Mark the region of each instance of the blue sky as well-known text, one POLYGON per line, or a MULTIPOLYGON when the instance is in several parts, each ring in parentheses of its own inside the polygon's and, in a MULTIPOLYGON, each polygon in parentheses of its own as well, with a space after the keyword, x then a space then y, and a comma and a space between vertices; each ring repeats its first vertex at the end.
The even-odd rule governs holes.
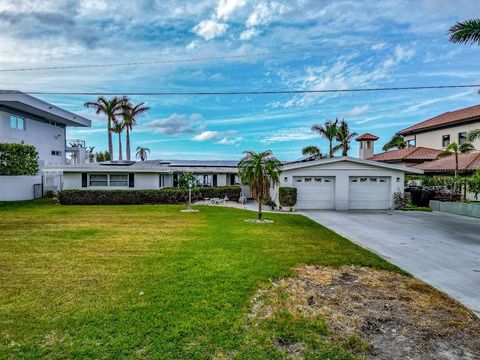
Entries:
MULTIPOLYGON (((265 53, 269 55, 223 60, 122 67, 0 73, 0 88, 27 91, 103 91, 107 92, 174 91, 230 91, 304 89, 341 89, 371 87, 480 83, 479 47, 449 44, 446 32, 453 23, 480 14, 480 2, 474 0, 362 1, 282 0, 128 1, 87 0, 79 1, 0 1, 0 69, 10 68, 237 56, 265 53)), ((337 117, 346 119, 357 133, 370 132, 380 136, 377 150, 398 130, 442 112, 477 104, 480 98, 473 89, 362 93, 303 95, 133 97, 133 101, 146 103, 152 110, 140 118, 132 135, 133 147, 140 145, 151 149, 151 159, 239 159, 243 150, 272 150, 281 160, 298 159, 302 146, 317 145, 326 152, 327 143, 309 130, 311 125, 337 117)), ((70 129, 67 137, 84 139, 98 150, 106 150, 106 121, 82 105, 93 97, 48 95, 41 98, 92 119, 92 129, 70 129)), ((353 144, 351 154, 357 156, 357 144, 353 144)))

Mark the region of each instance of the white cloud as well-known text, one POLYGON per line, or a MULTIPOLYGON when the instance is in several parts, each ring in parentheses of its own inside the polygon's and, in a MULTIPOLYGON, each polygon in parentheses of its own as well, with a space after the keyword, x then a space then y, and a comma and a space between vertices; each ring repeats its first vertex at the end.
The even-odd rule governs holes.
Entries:
POLYGON ((344 113, 343 114, 344 116, 348 117, 352 116, 350 117, 358 116, 364 114, 369 111, 370 107, 368 104, 364 104, 364 105, 357 106, 351 109, 344 113))
POLYGON ((259 33, 258 32, 255 28, 251 28, 244 30, 240 35, 240 39, 243 40, 248 40, 259 33))
POLYGON ((418 110, 420 108, 436 103, 441 102, 445 102, 470 95, 475 92, 471 91, 468 91, 448 96, 432 99, 427 100, 411 106, 405 109, 404 112, 409 112, 418 110))
POLYGON ((402 62, 411 60, 415 54, 415 50, 410 48, 410 49, 397 45, 395 48, 393 57, 391 57, 384 61, 383 66, 386 69, 390 68, 399 64, 402 62))
POLYGON ((201 142, 213 139, 218 137, 220 133, 217 131, 203 131, 202 133, 195 135, 192 139, 195 141, 199 141, 201 142))
POLYGON ((217 12, 216 14, 218 19, 221 19, 226 20, 238 9, 246 5, 246 0, 220 0, 220 1, 217 8, 217 12))
POLYGON ((227 31, 228 25, 224 23, 218 22, 212 19, 207 20, 203 20, 194 27, 193 30, 196 34, 202 37, 206 40, 211 40, 217 37, 222 35, 227 31))
POLYGON ((304 140, 310 139, 318 137, 318 135, 312 132, 310 128, 306 127, 301 127, 297 128, 282 129, 275 132, 271 135, 269 135, 259 141, 262 143, 269 143, 284 142, 304 140))
POLYGON ((167 135, 177 135, 185 133, 190 133, 202 131, 205 129, 205 125, 200 114, 187 115, 175 113, 166 118, 155 120, 145 124, 145 128, 149 128, 154 130, 154 132, 167 135))
POLYGON ((241 137, 228 137, 226 136, 216 142, 217 144, 228 145, 235 145, 242 141, 244 139, 241 137))

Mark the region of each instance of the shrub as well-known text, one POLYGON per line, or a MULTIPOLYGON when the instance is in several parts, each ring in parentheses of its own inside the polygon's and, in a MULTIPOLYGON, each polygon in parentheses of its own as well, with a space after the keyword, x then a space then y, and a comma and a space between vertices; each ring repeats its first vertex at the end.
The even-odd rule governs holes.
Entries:
POLYGON ((284 207, 294 207, 297 201, 297 190, 296 188, 288 187, 280 187, 279 190, 279 201, 281 206, 284 207))
POLYGON ((30 145, 13 143, 0 143, 0 175, 9 176, 35 175, 39 172, 38 154, 34 146, 30 145))
MULTIPOLYGON (((188 190, 173 188, 165 188, 158 190, 63 190, 58 193, 59 202, 64 205, 123 205, 146 204, 175 204, 188 202, 188 190)), ((213 197, 223 198, 226 196, 231 200, 238 201, 241 190, 239 186, 227 186, 223 187, 199 188, 192 192, 192 201, 199 200, 206 198, 215 198, 213 197)))
POLYGON ((55 195, 55 191, 51 190, 46 190, 44 194, 44 197, 47 198, 54 198, 56 194, 55 195))

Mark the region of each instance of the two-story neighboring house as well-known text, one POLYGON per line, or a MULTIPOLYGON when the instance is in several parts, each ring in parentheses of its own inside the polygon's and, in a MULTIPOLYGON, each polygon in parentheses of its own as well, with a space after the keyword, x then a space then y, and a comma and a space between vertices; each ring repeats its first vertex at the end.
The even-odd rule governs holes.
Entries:
MULTIPOLYGON (((88 127, 92 124, 90 120, 19 91, 0 90, 0 143, 23 143, 35 146, 38 153, 40 170, 49 164, 62 165, 66 163, 66 152, 75 153, 74 158, 79 159, 84 155, 84 147, 72 146, 66 138, 66 127, 88 127)), ((33 197, 33 186, 32 181, 40 181, 36 179, 27 177, 1 177, 1 185, 0 200, 21 200, 33 197)))
MULTIPOLYGON (((403 136, 409 146, 423 147, 437 149, 445 149, 451 142, 455 142, 461 144, 467 141, 467 136, 469 132, 476 129, 480 129, 480 105, 476 105, 470 107, 449 112, 444 113, 409 127, 397 133, 403 136)), ((474 142, 475 149, 480 150, 480 138, 474 142)))

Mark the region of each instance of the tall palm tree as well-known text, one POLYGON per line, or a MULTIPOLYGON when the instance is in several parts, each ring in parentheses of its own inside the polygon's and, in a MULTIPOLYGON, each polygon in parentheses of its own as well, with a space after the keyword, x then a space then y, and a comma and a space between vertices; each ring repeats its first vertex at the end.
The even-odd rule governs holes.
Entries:
POLYGON ((460 22, 458 22, 449 29, 450 41, 456 43, 468 43, 480 45, 480 19, 471 19, 460 22))
POLYGON ((383 147, 383 151, 388 151, 393 148, 400 149, 406 148, 407 144, 403 136, 398 134, 395 134, 391 139, 390 141, 386 143, 383 147))
POLYGON ((307 146, 302 149, 302 155, 306 156, 309 155, 313 156, 315 160, 316 159, 322 159, 326 157, 326 155, 322 154, 320 148, 316 146, 310 145, 311 146, 307 146))
POLYGON ((134 106, 129 99, 125 98, 122 104, 122 112, 123 122, 125 127, 126 133, 126 156, 129 161, 131 157, 130 140, 130 132, 136 124, 136 117, 146 112, 151 109, 149 107, 145 106, 143 102, 134 106))
POLYGON ((258 200, 258 219, 262 221, 262 199, 269 194, 271 185, 275 185, 279 184, 280 176, 283 166, 279 160, 273 156, 272 151, 269 150, 258 153, 251 151, 244 151, 245 155, 238 164, 238 174, 241 182, 249 186, 252 196, 258 200))
POLYGON ((147 160, 148 156, 149 152, 150 154, 150 149, 145 147, 137 146, 136 151, 136 158, 142 160, 140 161, 144 161, 147 160))
POLYGON ((452 142, 447 146, 445 150, 441 152, 438 156, 441 157, 445 157, 453 155, 455 156, 455 164, 454 177, 455 181, 454 182, 453 187, 454 193, 456 190, 456 182, 459 170, 459 162, 458 155, 461 153, 466 153, 470 152, 474 150, 474 146, 470 142, 466 142, 460 145, 454 142, 452 142))
POLYGON ((348 124, 345 120, 342 120, 339 125, 337 129, 336 141, 340 142, 340 146, 342 149, 342 156, 348 156, 348 152, 350 149, 350 143, 353 139, 355 137, 358 135, 356 132, 350 132, 350 130, 348 124))
POLYGON ((125 128, 125 126, 123 122, 117 120, 114 124, 112 128, 112 132, 117 133, 119 137, 118 142, 119 140, 119 161, 121 161, 123 160, 122 149, 122 133, 125 128))
POLYGON ((335 152, 339 150, 339 146, 333 147, 333 143, 336 138, 338 130, 338 119, 334 120, 336 121, 331 120, 327 120, 323 125, 318 124, 314 124, 311 128, 311 130, 317 133, 321 136, 325 138, 329 141, 329 157, 332 158, 335 152))
POLYGON ((121 115, 121 110, 122 98, 114 97, 110 99, 100 96, 96 102, 85 102, 84 106, 88 108, 94 108, 97 114, 104 113, 107 117, 108 141, 108 150, 111 158, 113 158, 113 153, 112 130, 112 124, 116 122, 117 117, 121 115))

